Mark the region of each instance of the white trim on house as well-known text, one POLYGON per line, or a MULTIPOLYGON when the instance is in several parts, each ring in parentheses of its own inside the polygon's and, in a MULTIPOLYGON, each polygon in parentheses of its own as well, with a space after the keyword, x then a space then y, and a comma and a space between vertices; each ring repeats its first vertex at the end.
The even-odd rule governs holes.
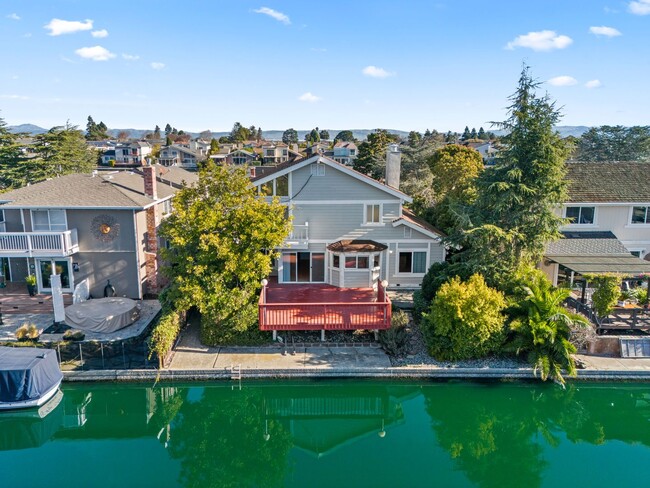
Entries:
POLYGON ((593 208, 593 223, 588 223, 570 222, 564 225, 566 228, 579 229, 590 228, 594 228, 598 227, 598 214, 599 214, 597 206, 593 205, 577 204, 566 204, 563 209, 562 216, 563 218, 567 219, 567 212, 568 208, 579 208, 580 212, 578 216, 578 221, 582 212, 582 208, 593 208))
POLYGON ((31 228, 32 232, 64 232, 71 229, 68 228, 67 213, 66 208, 39 208, 35 207, 30 209, 30 216, 31 228), (59 229, 53 230, 52 227, 50 211, 52 210, 59 210, 63 212, 64 220, 64 229, 59 229), (38 212, 42 212, 46 211, 48 216, 48 230, 40 229, 35 229, 34 218, 34 212, 38 212))
POLYGON ((412 198, 400 191, 392 188, 354 170, 329 158, 320 155, 316 155, 312 157, 290 166, 277 172, 272 173, 266 176, 252 182, 255 185, 260 185, 267 182, 268 180, 287 173, 295 171, 311 164, 318 163, 324 164, 355 178, 402 200, 411 203, 412 198))
MULTIPOLYGON (((396 264, 394 276, 399 277, 423 277, 426 273, 428 271, 430 258, 430 245, 425 249, 420 248, 400 247, 399 243, 398 243, 395 250, 396 258, 396 264), (411 272, 407 273, 399 271, 399 256, 401 252, 408 253, 408 252, 413 253, 417 252, 424 253, 425 255, 424 272, 420 273, 411 272)), ((413 270, 413 257, 412 255, 411 268, 413 270)), ((407 246, 408 246, 408 243, 403 243, 407 246)))
MULTIPOLYGON (((416 224, 410 222, 405 220, 404 217, 400 217, 392 222, 392 226, 395 227, 402 225, 406 226, 432 238, 438 242, 442 240, 442 236, 416 224)), ((411 240, 409 238, 409 242, 417 242, 419 241, 411 240)), ((428 242, 427 240, 423 242, 428 242)))
POLYGON ((632 206, 630 205, 637 206, 650 206, 650 202, 566 202, 561 205, 565 206, 632 206))
POLYGON ((383 211, 383 203, 370 202, 372 203, 364 203, 363 205, 362 226, 367 227, 378 227, 385 226, 383 211), (378 215, 378 221, 376 222, 367 220, 367 213, 370 206, 374 207, 375 206, 379 206, 378 215))

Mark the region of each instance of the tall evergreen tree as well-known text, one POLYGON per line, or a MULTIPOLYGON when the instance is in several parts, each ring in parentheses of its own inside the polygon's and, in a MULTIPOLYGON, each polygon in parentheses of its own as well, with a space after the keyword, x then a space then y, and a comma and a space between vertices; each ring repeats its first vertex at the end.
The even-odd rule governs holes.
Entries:
POLYGON ((547 95, 539 97, 535 92, 539 85, 530 75, 528 66, 523 67, 516 92, 510 97, 507 120, 494 124, 509 134, 503 138, 505 148, 499 155, 493 168, 482 173, 478 180, 478 198, 459 227, 459 231, 452 240, 466 248, 459 256, 473 272, 481 272, 491 283, 495 283, 518 267, 524 261, 538 262, 542 256, 546 243, 560 237, 559 228, 563 221, 554 211, 566 200, 565 162, 568 153, 567 144, 554 129, 561 116, 555 105, 547 95))
POLYGON ((472 139, 476 139, 477 137, 477 132, 475 128, 472 128, 471 132, 470 133, 470 138, 472 139))
POLYGON ((483 140, 487 140, 488 138, 488 137, 483 127, 480 127, 480 128, 477 135, 478 139, 483 140))
POLYGON ((0 117, 0 191, 12 189, 22 186, 19 171, 23 162, 26 159, 18 143, 19 134, 15 134, 9 131, 4 120, 0 117))
POLYGON ((157 125, 156 125, 154 130, 153 137, 156 139, 160 139, 161 137, 161 130, 159 126, 157 125))
POLYGON ((461 136, 461 140, 463 140, 463 141, 468 139, 471 138, 471 134, 469 129, 468 126, 466 126, 461 136))
POLYGON ((167 123, 164 130, 166 138, 167 137, 169 137, 169 136, 172 132, 172 126, 168 123, 167 123))

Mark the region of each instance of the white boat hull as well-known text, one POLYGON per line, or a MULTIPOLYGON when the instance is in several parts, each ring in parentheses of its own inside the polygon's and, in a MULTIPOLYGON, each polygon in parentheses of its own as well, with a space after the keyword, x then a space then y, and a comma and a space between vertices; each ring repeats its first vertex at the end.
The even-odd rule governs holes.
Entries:
POLYGON ((61 384, 61 380, 53 386, 53 387, 40 397, 32 400, 17 402, 0 402, 0 410, 10 410, 19 409, 34 408, 39 407, 43 405, 51 399, 57 392, 61 384))

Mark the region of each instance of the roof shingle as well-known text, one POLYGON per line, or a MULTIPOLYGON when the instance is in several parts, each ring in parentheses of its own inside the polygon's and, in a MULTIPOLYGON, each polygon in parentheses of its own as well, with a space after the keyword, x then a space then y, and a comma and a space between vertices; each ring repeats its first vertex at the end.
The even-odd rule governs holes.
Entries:
POLYGON ((636 162, 567 162, 567 178, 569 182, 569 202, 578 203, 620 202, 633 203, 650 202, 650 163, 636 162))

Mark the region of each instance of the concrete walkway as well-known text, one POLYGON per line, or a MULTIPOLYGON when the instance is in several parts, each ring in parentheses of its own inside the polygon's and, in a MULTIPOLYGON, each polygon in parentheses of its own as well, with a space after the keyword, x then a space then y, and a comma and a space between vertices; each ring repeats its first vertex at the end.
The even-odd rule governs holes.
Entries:
POLYGON ((169 370, 229 370, 233 366, 240 366, 242 371, 249 370, 267 370, 338 369, 346 370, 358 368, 387 368, 391 366, 388 356, 379 347, 328 347, 324 343, 323 347, 296 347, 295 351, 290 347, 285 348, 281 346, 252 348, 222 347, 208 347, 201 344, 199 338, 198 327, 189 326, 184 332, 172 358, 169 370))

